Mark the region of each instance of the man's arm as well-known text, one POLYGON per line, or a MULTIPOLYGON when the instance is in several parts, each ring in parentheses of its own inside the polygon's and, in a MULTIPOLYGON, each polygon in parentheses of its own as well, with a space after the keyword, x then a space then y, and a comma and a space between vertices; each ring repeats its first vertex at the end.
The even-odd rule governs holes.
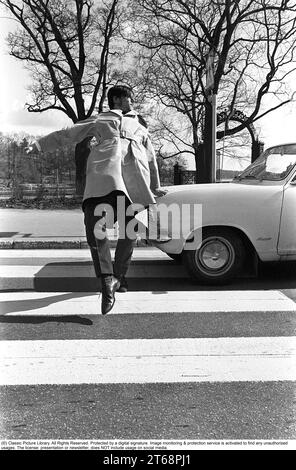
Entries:
POLYGON ((144 145, 145 146, 148 159, 149 166, 150 172, 150 187, 155 196, 161 197, 167 193, 167 190, 161 188, 161 186, 157 161, 154 149, 150 139, 148 135, 144 145))
POLYGON ((85 138, 94 136, 95 119, 92 119, 79 122, 72 126, 68 128, 53 132, 39 139, 26 148, 26 153, 29 154, 37 153, 40 151, 52 151, 58 148, 70 145, 76 144, 84 140, 85 138))

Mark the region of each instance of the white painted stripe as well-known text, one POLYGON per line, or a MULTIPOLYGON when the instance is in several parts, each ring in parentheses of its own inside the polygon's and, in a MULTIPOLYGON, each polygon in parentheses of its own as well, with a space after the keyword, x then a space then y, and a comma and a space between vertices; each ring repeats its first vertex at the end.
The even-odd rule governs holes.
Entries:
POLYGON ((4 265, 0 266, 0 277, 5 278, 29 278, 40 277, 38 278, 47 277, 69 277, 69 273, 71 273, 71 277, 92 277, 94 273, 93 269, 91 265, 87 266, 81 266, 77 265, 75 268, 69 265, 62 266, 49 264, 44 266, 42 262, 42 265, 33 265, 15 266, 11 265, 7 266, 4 265))
MULTIPOLYGON (((0 266, 0 276, 2 284, 12 279, 26 279, 32 282, 32 288, 33 286, 34 280, 42 278, 73 278, 95 278, 95 273, 92 265, 71 265, 69 264, 59 265, 52 263, 46 264, 42 263, 41 265, 25 265, 21 266, 17 265, 4 265, 0 266)), ((189 276, 184 267, 178 265, 173 262, 168 261, 168 263, 164 263, 159 265, 155 264, 140 264, 142 265, 132 264, 129 269, 129 277, 145 278, 149 277, 158 278, 180 278, 189 277, 189 276)), ((6 286, 1 288, 6 288, 6 286)))
MULTIPOLYGON (((1 259, 26 259, 31 260, 41 258, 64 258, 71 262, 81 258, 91 262, 91 258, 89 249, 15 249, 1 250, 0 257, 0 266, 1 264, 1 259)), ((135 247, 133 253, 133 260, 149 260, 153 261, 158 260, 171 260, 171 258, 163 252, 156 248, 150 247, 135 247)), ((111 253, 113 254, 115 250, 111 248, 111 253)))
MULTIPOLYGON (((123 293, 117 293, 115 306, 109 314, 126 314, 130 313, 137 314, 153 313, 211 312, 246 312, 277 311, 296 312, 296 303, 279 291, 275 290, 259 291, 249 291, 242 291, 158 291, 151 292, 145 291, 139 291, 123 293)), ((100 315, 100 294, 81 293, 41 292, 13 292, 0 294, 0 313, 7 315, 100 315)))
POLYGON ((0 257, 0 265, 2 259, 12 259, 16 260, 20 259, 31 260, 36 260, 44 258, 64 258, 68 261, 79 259, 81 262, 81 258, 91 262, 91 258, 89 249, 7 249, 1 250, 0 257))
POLYGON ((156 383, 201 382, 262 381, 296 381, 296 337, 253 337, 251 338, 219 338, 173 339, 92 340, 46 341, 0 341, 0 354, 2 361, 0 368, 0 385, 74 384, 89 383, 93 384, 108 383, 156 383))

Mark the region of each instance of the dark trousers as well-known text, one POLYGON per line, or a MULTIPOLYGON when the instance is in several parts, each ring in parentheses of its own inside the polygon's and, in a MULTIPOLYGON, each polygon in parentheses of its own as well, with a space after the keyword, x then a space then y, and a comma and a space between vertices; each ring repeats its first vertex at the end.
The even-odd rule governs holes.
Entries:
POLYGON ((118 277, 126 274, 131 261, 135 238, 128 237, 126 233, 126 226, 135 217, 129 216, 119 217, 118 209, 125 211, 131 203, 124 193, 120 191, 114 191, 105 196, 97 198, 92 198, 85 200, 83 204, 84 220, 87 241, 90 249, 95 271, 97 277, 104 275, 113 274, 118 277), (108 219, 110 207, 114 215, 114 223, 117 219, 121 223, 121 218, 124 222, 124 227, 119 227, 120 234, 115 251, 114 266, 113 266, 110 249, 110 244, 107 236, 106 227, 106 218, 108 219), (98 207, 107 209, 99 214, 95 216, 95 212, 98 207), (121 199, 121 203, 119 209, 117 205, 119 195, 121 199), (123 238, 123 232, 125 235, 123 238))

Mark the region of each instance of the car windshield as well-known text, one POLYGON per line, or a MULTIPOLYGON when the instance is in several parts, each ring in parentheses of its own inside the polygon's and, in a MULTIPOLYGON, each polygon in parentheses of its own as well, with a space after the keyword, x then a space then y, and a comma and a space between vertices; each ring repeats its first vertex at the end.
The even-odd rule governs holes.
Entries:
POLYGON ((270 148, 261 154, 258 159, 245 169, 236 179, 242 180, 243 179, 255 179, 260 181, 263 180, 279 181, 285 179, 295 165, 296 163, 296 144, 290 144, 270 148))

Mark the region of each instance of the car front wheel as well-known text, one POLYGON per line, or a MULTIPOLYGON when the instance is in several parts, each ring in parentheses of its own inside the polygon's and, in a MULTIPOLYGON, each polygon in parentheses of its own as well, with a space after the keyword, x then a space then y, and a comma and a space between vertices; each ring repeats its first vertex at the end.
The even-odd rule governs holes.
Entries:
POLYGON ((241 269, 244 259, 245 254, 244 245, 240 237, 235 232, 230 229, 208 228, 203 230, 202 243, 198 250, 184 250, 183 255, 183 261, 190 275, 195 279, 204 283, 211 284, 222 284, 228 282, 236 276, 241 269))

